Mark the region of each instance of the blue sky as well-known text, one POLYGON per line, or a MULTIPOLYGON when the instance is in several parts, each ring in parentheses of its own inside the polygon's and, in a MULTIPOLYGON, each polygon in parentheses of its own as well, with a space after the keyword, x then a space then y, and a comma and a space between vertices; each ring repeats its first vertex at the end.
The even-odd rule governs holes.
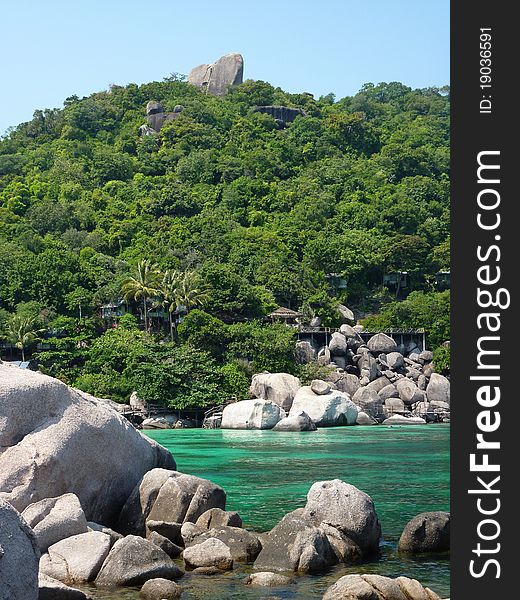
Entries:
POLYGON ((64 99, 74 94, 82 96, 107 88, 111 84, 143 83, 161 79, 173 72, 186 74, 196 65, 213 61, 227 52, 241 52, 245 61, 245 78, 262 79, 291 92, 310 91, 317 96, 333 92, 337 98, 353 94, 366 82, 399 81, 414 88, 449 84, 449 0, 277 0, 183 0, 102 0, 25 0, 16 2, 2 2, 0 8, 2 27, 0 35, 0 135, 8 127, 30 119, 35 109, 61 107, 64 99))

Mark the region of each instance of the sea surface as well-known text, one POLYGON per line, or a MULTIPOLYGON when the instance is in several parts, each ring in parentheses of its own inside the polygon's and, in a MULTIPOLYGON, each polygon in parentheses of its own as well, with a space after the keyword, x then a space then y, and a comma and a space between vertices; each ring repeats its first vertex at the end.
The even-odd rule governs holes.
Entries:
MULTIPOLYGON (((412 558, 400 555, 395 551, 398 539, 407 521, 420 512, 449 509, 449 425, 434 424, 425 426, 357 427, 324 428, 314 432, 289 433, 266 431, 213 430, 192 429, 180 430, 146 431, 147 435, 168 448, 176 459, 178 470, 209 479, 223 487, 227 494, 227 509, 238 511, 248 529, 259 532, 268 531, 288 512, 304 505, 307 492, 314 481, 338 478, 354 485, 372 496, 382 527, 381 557, 377 560, 350 568, 338 566, 325 575, 296 577, 296 584, 287 589, 253 588, 242 583, 252 567, 237 565, 232 573, 211 577, 186 575, 179 583, 184 587, 184 600, 252 599, 275 598, 306 600, 319 600, 328 586, 347 573, 374 573, 394 577, 401 575, 415 578, 438 593, 442 598, 449 597, 450 557, 428 556, 412 558)), ((138 596, 134 590, 107 593, 97 590, 94 597, 105 600, 135 600, 138 596)))

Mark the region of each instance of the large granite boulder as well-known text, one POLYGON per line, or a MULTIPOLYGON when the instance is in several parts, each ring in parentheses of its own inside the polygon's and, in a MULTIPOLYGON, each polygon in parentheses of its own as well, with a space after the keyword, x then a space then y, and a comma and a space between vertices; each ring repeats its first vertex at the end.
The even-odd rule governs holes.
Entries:
POLYGON ((345 425, 354 425, 356 422, 358 410, 348 395, 337 390, 332 390, 327 394, 315 394, 312 390, 310 386, 304 386, 298 390, 295 396, 289 416, 289 418, 304 412, 308 415, 317 427, 323 427, 345 425))
POLYGON ((34 534, 19 513, 8 503, 0 499, 0 600, 38 600, 38 564, 40 553, 34 534))
POLYGON ((419 514, 408 522, 405 527, 399 541, 398 548, 399 552, 422 553, 427 553, 444 552, 450 550, 450 513, 441 511, 427 512, 419 514))
POLYGON ((277 423, 273 429, 273 431, 295 432, 308 431, 316 431, 317 427, 308 414, 303 411, 282 419, 277 423))
POLYGON ((315 524, 320 524, 324 522, 336 528, 359 546, 363 553, 368 555, 377 552, 381 533, 381 528, 373 502, 369 495, 352 485, 337 479, 328 481, 316 482, 311 487, 307 495, 307 502, 302 514, 315 524))
POLYGON ((115 543, 104 562, 95 581, 96 585, 109 587, 124 586, 136 586, 144 583, 149 579, 155 578, 176 579, 180 578, 184 573, 165 552, 149 541, 137 536, 129 535, 115 543))
POLYGON ((317 359, 317 354, 316 350, 310 342, 306 340, 301 340, 296 343, 295 348, 295 359, 298 364, 307 364, 312 362, 317 359))
POLYGON ((321 572, 340 562, 350 564, 377 552, 379 544, 381 529, 373 503, 370 497, 353 486, 337 480, 314 483, 308 494, 306 507, 288 513, 273 529, 262 542, 263 547, 255 563, 255 569, 273 571, 297 571, 314 573, 321 572))
POLYGON ((74 493, 79 498, 88 520, 111 525, 134 487, 146 472, 155 467, 175 468, 175 463, 169 451, 140 434, 129 421, 108 405, 90 396, 81 394, 56 379, 0 362, 0 422, 4 423, 0 431, 0 445, 3 449, 0 473, 0 496, 20 510, 35 502, 67 493, 74 493))
POLYGON ((206 93, 219 96, 226 94, 230 86, 240 85, 243 81, 243 70, 244 64, 243 57, 237 53, 232 53, 224 55, 215 62, 216 63, 199 65, 191 70, 188 76, 188 82, 198 87, 206 93))
POLYGON ((285 411, 275 403, 260 399, 252 399, 236 402, 228 405, 224 408, 222 418, 221 429, 272 429, 280 420, 286 416, 285 411))
POLYGON ((336 332, 332 334, 332 335, 328 345, 330 352, 333 356, 345 356, 347 349, 347 339, 342 333, 336 332))
POLYGON ((436 373, 432 373, 426 390, 426 394, 428 401, 440 401, 450 404, 450 381, 445 377, 436 373))
POLYGON ((295 394, 301 386, 300 380, 295 376, 285 373, 261 373, 254 376, 249 390, 251 398, 256 398, 268 401, 278 405, 287 412, 290 410, 295 394))
POLYGON ((398 577, 394 579, 378 575, 367 574, 361 575, 356 574, 343 576, 324 593, 323 600, 440 600, 438 595, 428 588, 424 588, 418 581, 404 577, 398 577))
POLYGON ((45 574, 67 584, 91 582, 96 578, 110 550, 112 543, 109 535, 94 531, 69 537, 54 544, 48 548, 48 553, 42 556, 40 563, 40 571, 45 574))
POLYGON ((266 587, 285 587, 294 583, 294 579, 279 573, 267 572, 259 572, 249 575, 246 579, 244 584, 248 585, 266 587))
POLYGON ((356 392, 361 386, 359 379, 356 375, 345 372, 340 372, 336 371, 329 376, 329 378, 335 385, 338 390, 346 393, 352 398, 356 392))
POLYGON ((88 532, 87 520, 76 494, 65 494, 56 498, 48 498, 32 504, 25 508, 22 515, 35 534, 40 550, 44 553, 49 546, 68 537, 88 532))
POLYGON ((289 571, 309 573, 319 573, 325 571, 331 566, 338 563, 338 559, 325 532, 318 527, 312 525, 306 518, 302 517, 302 509, 298 509, 284 516, 282 520, 270 531, 264 542, 263 547, 255 563, 255 569, 262 571, 289 571))
POLYGON ((374 335, 369 339, 367 344, 370 351, 376 354, 384 353, 386 354, 397 351, 397 345, 395 341, 389 336, 383 333, 379 333, 374 335))
POLYGON ((407 405, 412 405, 426 400, 424 391, 420 390, 418 386, 412 380, 405 377, 397 381, 396 386, 399 396, 403 401, 407 405))
POLYGON ((364 412, 374 419, 382 419, 383 413, 383 404, 376 390, 367 386, 363 387, 360 387, 354 395, 352 401, 364 412))
POLYGON ((225 509, 226 495, 223 489, 209 481, 198 477, 164 469, 154 469, 145 475, 131 493, 121 512, 117 528, 121 533, 138 535, 142 536, 146 535, 146 521, 173 523, 195 522, 203 513, 212 508, 218 508, 225 509))

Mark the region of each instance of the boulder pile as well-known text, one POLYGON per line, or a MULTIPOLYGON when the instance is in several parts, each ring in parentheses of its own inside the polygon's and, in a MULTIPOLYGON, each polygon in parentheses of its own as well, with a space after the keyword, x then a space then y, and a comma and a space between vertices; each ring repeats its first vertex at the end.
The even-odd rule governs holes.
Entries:
POLYGON ((393 338, 383 333, 374 334, 365 342, 360 335, 361 326, 344 325, 330 337, 329 344, 318 351, 307 341, 297 342, 296 355, 301 363, 316 362, 330 368, 326 380, 313 380, 309 386, 302 386, 299 379, 286 373, 261 373, 254 376, 250 389, 251 400, 237 402, 224 407, 221 427, 235 429, 273 429, 277 431, 313 431, 312 423, 316 427, 347 425, 372 425, 380 423, 387 425, 417 425, 434 422, 450 422, 450 380, 434 371, 432 352, 418 349, 413 342, 406 347, 397 344, 393 338))

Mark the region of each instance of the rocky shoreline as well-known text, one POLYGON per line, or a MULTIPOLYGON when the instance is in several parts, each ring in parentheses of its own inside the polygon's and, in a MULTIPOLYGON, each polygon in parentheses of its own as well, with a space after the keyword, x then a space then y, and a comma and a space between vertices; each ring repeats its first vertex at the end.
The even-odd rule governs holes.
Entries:
MULTIPOLYGON (((301 574, 326 574, 333 565, 362 565, 378 555, 382 528, 370 495, 341 480, 317 481, 310 487, 304 507, 287 514, 269 533, 259 534, 246 530, 238 513, 226 511, 226 492, 209 480, 178 472, 173 459, 167 450, 143 436, 107 403, 82 394, 49 377, 0 363, 0 548, 0 600, 26 600, 56 598, 85 600, 89 593, 75 587, 90 584, 107 590, 139 585, 141 599, 157 600, 182 597, 185 573, 194 578, 230 572, 238 565, 251 565, 252 572, 241 582, 245 586, 273 589, 289 589, 301 574)), ((362 574, 345 575, 328 588, 322 599, 371 598, 378 600, 439 600, 439 596, 413 579, 402 577, 393 579, 366 572, 366 564, 362 574)), ((404 530, 398 549, 404 553, 445 552, 449 546, 449 513, 425 513, 412 520, 404 530)))

